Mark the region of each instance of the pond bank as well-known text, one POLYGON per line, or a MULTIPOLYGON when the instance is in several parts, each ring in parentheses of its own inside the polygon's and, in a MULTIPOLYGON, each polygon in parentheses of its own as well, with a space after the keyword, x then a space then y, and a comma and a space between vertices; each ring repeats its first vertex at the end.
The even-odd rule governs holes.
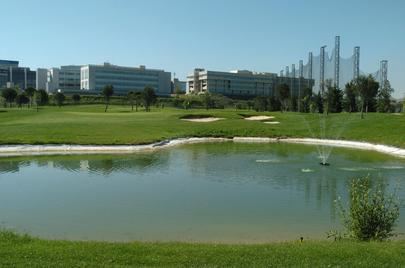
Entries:
POLYGON ((398 157, 405 158, 405 149, 379 144, 375 144, 364 142, 341 140, 302 138, 279 138, 257 137, 235 137, 231 138, 201 137, 193 137, 191 138, 183 138, 167 140, 145 145, 4 145, 0 146, 0 157, 20 156, 29 155, 58 155, 81 154, 120 154, 154 150, 185 144, 212 142, 219 142, 272 143, 278 142, 293 143, 328 146, 335 147, 341 147, 365 150, 370 150, 398 157))

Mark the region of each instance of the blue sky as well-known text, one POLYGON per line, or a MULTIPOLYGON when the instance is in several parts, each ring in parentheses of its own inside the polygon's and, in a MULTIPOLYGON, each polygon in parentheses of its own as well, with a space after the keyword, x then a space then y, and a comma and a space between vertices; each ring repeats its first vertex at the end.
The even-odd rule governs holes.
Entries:
POLYGON ((61 65, 109 62, 113 64, 133 66, 144 65, 153 68, 161 68, 171 72, 176 72, 176 76, 182 79, 196 67, 217 70, 248 69, 256 71, 278 72, 286 65, 297 64, 300 59, 306 60, 309 50, 318 55, 320 45, 326 45, 332 49, 335 35, 341 35, 341 56, 350 58, 354 46, 361 45, 361 69, 366 72, 375 72, 379 67, 379 61, 386 58, 389 62, 389 78, 398 98, 405 96, 405 77, 404 73, 405 53, 405 0, 366 1, 320 1, 222 0, 206 0, 202 1, 184 0, 75 0, 64 1, 49 0, 19 0, 11 1, 1 0, 2 19, 0 59, 20 60, 21 65, 32 67, 56 67, 61 65))

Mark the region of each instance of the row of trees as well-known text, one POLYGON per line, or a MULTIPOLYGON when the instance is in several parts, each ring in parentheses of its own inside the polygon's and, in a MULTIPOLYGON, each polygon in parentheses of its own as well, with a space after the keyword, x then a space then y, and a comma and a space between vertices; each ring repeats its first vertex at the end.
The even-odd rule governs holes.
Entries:
MULTIPOLYGON (((1 91, 1 95, 5 101, 4 104, 5 107, 13 107, 14 103, 17 107, 22 108, 25 104, 29 108, 35 105, 38 107, 44 105, 49 104, 50 98, 49 94, 44 90, 40 89, 39 91, 34 88, 30 87, 24 90, 20 90, 17 88, 6 88, 1 91)), ((65 103, 66 97, 63 93, 59 92, 52 96, 54 103, 60 107, 65 103)), ((74 94, 72 97, 73 103, 78 104, 81 98, 79 94, 74 94)))
POLYGON ((327 113, 339 113, 343 111, 352 112, 361 112, 361 117, 364 118, 364 112, 392 112, 394 109, 392 104, 391 95, 393 91, 388 80, 381 89, 378 82, 371 76, 362 76, 346 84, 344 91, 329 84, 326 91, 315 94, 308 88, 304 89, 300 97, 292 96, 288 84, 281 84, 277 86, 275 96, 269 97, 256 97, 254 100, 254 109, 258 111, 270 110, 274 111, 278 110, 285 111, 312 112, 327 113))
MULTIPOLYGON (((142 105, 145 109, 145 111, 149 112, 150 110, 151 105, 155 104, 157 100, 157 96, 153 88, 146 86, 142 92, 138 92, 130 91, 127 95, 126 97, 132 108, 132 112, 134 110, 134 106, 136 107, 136 111, 138 111, 138 107, 142 105)), ((109 105, 111 97, 114 95, 114 87, 111 85, 107 85, 103 88, 102 93, 103 97, 104 95, 105 105, 105 112, 107 112, 109 105)))

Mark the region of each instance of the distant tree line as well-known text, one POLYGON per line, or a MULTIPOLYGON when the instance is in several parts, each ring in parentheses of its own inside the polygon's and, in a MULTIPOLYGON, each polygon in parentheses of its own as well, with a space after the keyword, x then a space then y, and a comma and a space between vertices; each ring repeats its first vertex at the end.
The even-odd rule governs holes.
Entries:
POLYGON ((330 80, 327 84, 325 92, 314 93, 310 88, 306 88, 301 92, 300 97, 291 94, 290 87, 286 84, 281 84, 276 87, 274 96, 267 97, 259 96, 254 99, 254 110, 259 111, 288 111, 308 113, 339 113, 343 111, 350 112, 360 112, 363 119, 364 113, 371 112, 380 112, 384 113, 391 112, 395 112, 397 104, 392 99, 393 90, 390 85, 389 81, 385 82, 383 87, 380 87, 379 83, 371 76, 361 76, 346 84, 344 90, 331 85, 330 80))
POLYGON ((346 84, 343 90, 332 86, 331 81, 326 81, 326 91, 315 93, 309 88, 304 88, 298 96, 292 93, 290 87, 286 84, 279 84, 275 89, 273 96, 258 96, 253 98, 235 99, 218 94, 214 94, 207 92, 196 94, 183 94, 177 91, 172 97, 157 97, 153 88, 145 87, 143 91, 136 90, 130 91, 124 96, 116 96, 113 85, 106 85, 99 96, 95 95, 91 96, 76 94, 66 96, 62 91, 48 95, 47 91, 30 88, 23 90, 16 88, 1 89, 1 95, 4 107, 13 107, 24 108, 39 107, 45 105, 55 105, 59 107, 68 104, 72 105, 83 104, 105 104, 104 112, 108 111, 110 103, 130 106, 132 111, 138 111, 140 107, 149 112, 153 105, 162 108, 169 106, 185 109, 199 108, 210 109, 220 109, 232 107, 236 109, 252 109, 258 111, 271 111, 313 113, 321 113, 360 112, 362 117, 369 112, 393 112, 402 110, 402 104, 396 103, 391 97, 393 90, 387 80, 382 88, 372 76, 361 76, 357 79, 353 80, 346 84))

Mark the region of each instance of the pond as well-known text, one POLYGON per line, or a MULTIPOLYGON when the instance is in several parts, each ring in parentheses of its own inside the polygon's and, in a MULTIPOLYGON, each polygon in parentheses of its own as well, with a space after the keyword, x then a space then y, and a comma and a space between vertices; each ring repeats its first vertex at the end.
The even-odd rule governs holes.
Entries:
MULTIPOLYGON (((370 174, 373 180, 387 183, 389 192, 399 186, 399 194, 404 200, 405 160, 367 151, 335 148, 329 160, 330 166, 320 166, 315 146, 274 143, 270 144, 249 144, 225 142, 221 143, 190 144, 149 152, 121 155, 40 156, 0 158, 0 226, 41 237, 55 239, 125 241, 168 241, 254 243, 297 239, 302 236, 308 239, 324 239, 328 230, 340 227, 340 220, 333 201, 340 196, 346 199, 349 179, 370 174)), ((402 207, 397 232, 405 232, 405 209, 402 207)))

